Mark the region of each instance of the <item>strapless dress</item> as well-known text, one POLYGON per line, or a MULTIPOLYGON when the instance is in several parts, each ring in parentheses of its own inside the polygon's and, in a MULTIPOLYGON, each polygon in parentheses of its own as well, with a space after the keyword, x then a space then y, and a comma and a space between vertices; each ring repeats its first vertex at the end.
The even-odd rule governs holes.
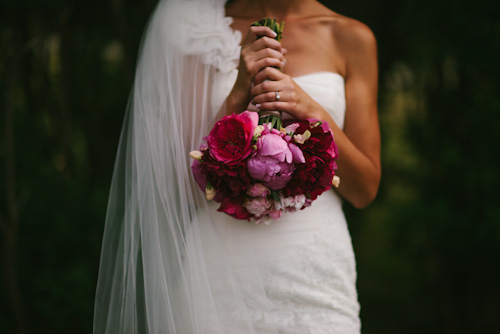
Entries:
MULTIPOLYGON (((312 206, 298 212, 285 214, 278 220, 266 226, 237 220, 217 211, 218 203, 212 203, 200 219, 209 219, 214 225, 202 224, 207 230, 201 233, 204 239, 216 238, 228 256, 224 267, 216 259, 212 257, 209 249, 205 252, 214 299, 219 315, 223 314, 227 317, 225 327, 228 333, 334 334, 352 334, 360 332, 359 307, 357 296, 355 259, 350 236, 342 208, 342 201, 333 189, 319 196, 312 206), (234 296, 234 284, 245 287, 239 291, 241 305, 230 301, 229 294, 234 296), (231 268, 231 274, 224 270, 225 266, 231 268)), ((345 111, 345 90, 343 77, 333 72, 318 72, 293 78, 305 91, 328 111, 338 126, 343 128, 345 111)), ((231 76, 226 76, 226 80, 215 85, 229 90, 233 83, 231 76)))

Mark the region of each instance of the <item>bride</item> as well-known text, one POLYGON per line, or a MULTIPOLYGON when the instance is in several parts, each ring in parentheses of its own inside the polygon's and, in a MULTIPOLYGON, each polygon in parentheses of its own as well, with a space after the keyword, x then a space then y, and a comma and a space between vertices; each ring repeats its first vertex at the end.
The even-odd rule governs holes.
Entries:
POLYGON ((376 43, 372 32, 363 24, 335 13, 314 0, 166 0, 159 3, 149 25, 143 42, 134 85, 128 105, 114 172, 104 234, 94 317, 94 333, 166 333, 170 334, 233 333, 336 333, 347 334, 360 332, 359 308, 355 284, 356 277, 354 253, 342 208, 341 197, 360 209, 375 198, 380 178, 380 143, 376 101, 377 83, 376 43), (339 148, 338 173, 342 182, 338 190, 325 192, 307 209, 285 215, 268 226, 237 220, 217 211, 217 206, 203 198, 191 175, 188 152, 198 147, 215 122, 226 114, 237 113, 249 108, 262 111, 279 110, 289 117, 322 119, 330 125, 339 148), (282 42, 277 42, 270 28, 249 26, 266 15, 286 22, 282 42))

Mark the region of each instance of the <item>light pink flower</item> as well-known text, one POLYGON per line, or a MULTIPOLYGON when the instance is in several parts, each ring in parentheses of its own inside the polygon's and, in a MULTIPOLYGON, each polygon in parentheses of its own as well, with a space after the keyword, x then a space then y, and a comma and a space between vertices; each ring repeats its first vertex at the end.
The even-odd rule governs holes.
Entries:
POLYGON ((268 213, 271 208, 274 202, 267 197, 255 197, 253 198, 249 198, 245 201, 244 206, 250 214, 254 215, 257 217, 259 217, 268 213))
POLYGON ((275 210, 271 210, 268 214, 271 219, 275 220, 279 219, 282 215, 282 211, 280 210, 279 210, 273 209, 275 210))
POLYGON ((260 183, 256 183, 256 184, 251 185, 247 190, 246 194, 252 197, 265 197, 271 194, 271 192, 269 188, 260 183))
POLYGON ((299 123, 293 123, 285 127, 285 132, 288 134, 293 134, 295 131, 300 125, 299 123))

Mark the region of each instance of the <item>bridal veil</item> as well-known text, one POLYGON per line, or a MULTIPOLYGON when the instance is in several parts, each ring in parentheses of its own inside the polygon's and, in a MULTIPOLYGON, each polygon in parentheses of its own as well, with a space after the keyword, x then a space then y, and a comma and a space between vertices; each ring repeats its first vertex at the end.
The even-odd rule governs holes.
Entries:
MULTIPOLYGON (((224 276, 224 303, 239 314, 238 332, 251 333, 257 332, 250 321, 243 289, 249 284, 257 287, 261 284, 258 270, 249 266, 245 277, 239 277, 232 270, 216 229, 211 229, 212 219, 206 217, 207 203, 191 177, 189 151, 198 148, 203 138, 209 131, 228 91, 228 87, 218 87, 215 83, 229 80, 214 80, 219 76, 235 76, 241 34, 230 29, 231 19, 225 17, 224 0, 166 0, 160 1, 150 21, 142 43, 135 81, 128 104, 113 175, 103 240, 94 314, 94 333, 183 333, 235 333, 233 317, 220 310, 216 301, 221 287, 213 282, 213 272, 224 276), (208 256, 212 259, 208 265, 206 260, 208 256)), ((247 263, 252 263, 253 252, 242 245, 241 256, 247 258, 247 263)), ((263 289, 262 295, 252 297, 266 301, 263 289)), ((271 327, 265 333, 276 332, 271 327)))

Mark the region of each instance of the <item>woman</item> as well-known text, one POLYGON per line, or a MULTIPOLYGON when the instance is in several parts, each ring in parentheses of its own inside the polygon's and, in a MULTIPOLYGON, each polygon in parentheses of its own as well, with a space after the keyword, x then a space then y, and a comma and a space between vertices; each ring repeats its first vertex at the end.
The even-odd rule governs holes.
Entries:
POLYGON ((226 4, 223 0, 174 0, 160 2, 150 24, 144 43, 115 168, 104 237, 95 311, 94 333, 360 333, 359 309, 355 287, 355 263, 349 234, 341 206, 339 195, 357 207, 364 207, 375 198, 380 177, 379 134, 376 105, 377 85, 376 47, 372 32, 362 24, 334 13, 314 0, 263 1, 235 0, 226 4), (245 110, 249 105, 262 111, 280 110, 297 119, 315 118, 327 121, 333 130, 340 154, 338 174, 343 182, 337 194, 332 190, 323 194, 306 210, 286 215, 268 227, 235 220, 216 211, 217 205, 206 201, 194 185, 189 166, 188 152, 198 146, 216 120, 223 115, 245 110), (286 21, 283 43, 275 41, 271 29, 248 26, 265 15, 286 21))

